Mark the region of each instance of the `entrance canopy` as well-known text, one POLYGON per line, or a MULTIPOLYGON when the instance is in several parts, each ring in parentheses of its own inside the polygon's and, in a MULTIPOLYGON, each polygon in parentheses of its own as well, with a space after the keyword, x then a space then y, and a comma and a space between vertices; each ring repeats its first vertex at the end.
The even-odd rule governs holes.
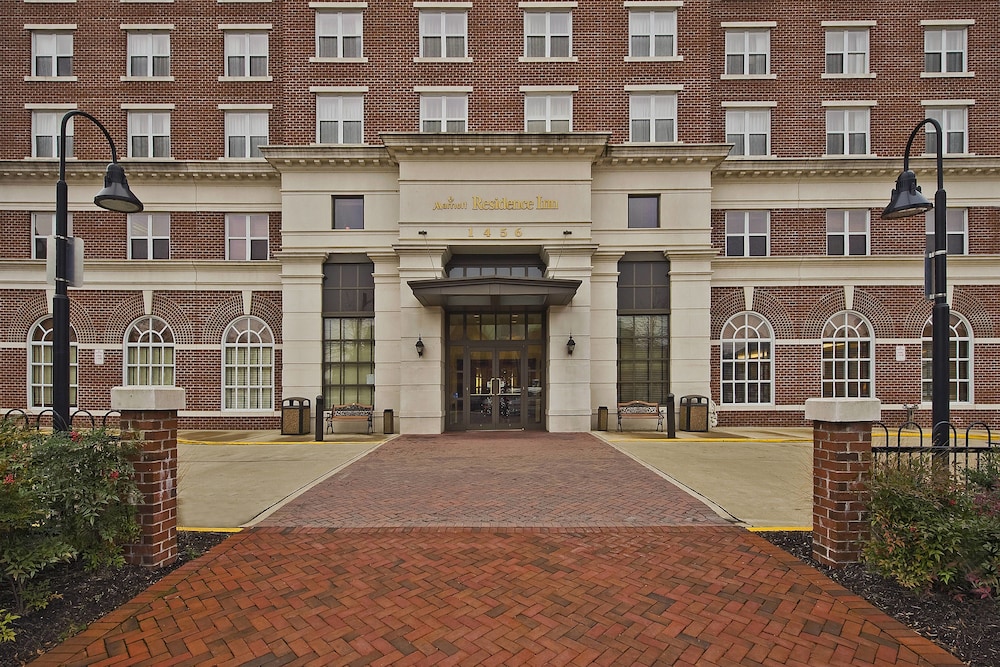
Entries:
POLYGON ((573 298, 582 281, 576 280, 504 277, 470 277, 409 281, 409 285, 418 301, 425 306, 438 306, 448 308, 475 308, 534 307, 543 308, 553 305, 567 305, 573 298))

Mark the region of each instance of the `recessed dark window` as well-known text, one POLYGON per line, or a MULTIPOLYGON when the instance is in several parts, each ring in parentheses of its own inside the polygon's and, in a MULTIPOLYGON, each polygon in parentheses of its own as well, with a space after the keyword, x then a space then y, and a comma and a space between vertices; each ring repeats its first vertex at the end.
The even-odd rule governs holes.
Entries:
POLYGON ((364 196, 333 196, 333 229, 349 230, 354 229, 364 229, 364 196))
POLYGON ((659 195, 629 195, 628 204, 628 228, 659 228, 659 195))

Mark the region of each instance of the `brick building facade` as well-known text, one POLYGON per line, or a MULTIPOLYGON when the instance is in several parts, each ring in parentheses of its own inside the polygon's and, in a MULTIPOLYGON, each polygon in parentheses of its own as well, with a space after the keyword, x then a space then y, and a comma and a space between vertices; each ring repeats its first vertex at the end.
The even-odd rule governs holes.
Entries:
MULTIPOLYGON (((711 397, 722 425, 801 425, 805 399, 827 395, 881 398, 885 421, 899 421, 913 403, 924 423, 929 419, 929 302, 924 297, 923 261, 928 229, 925 217, 881 221, 911 130, 926 116, 942 123, 949 211, 949 300, 952 310, 952 417, 958 426, 981 420, 999 427, 1000 389, 1000 134, 1000 61, 994 56, 1000 13, 996 3, 943 0, 831 3, 734 0, 454 1, 11 0, 2 36, 0 174, 1 408, 40 413, 51 399, 51 278, 46 276, 45 237, 52 233, 60 122, 67 110, 87 111, 106 125, 144 212, 127 216, 91 204, 111 152, 101 131, 79 115, 66 128, 72 235, 85 241, 85 284, 70 291, 75 362, 74 405, 99 415, 109 407, 110 387, 138 383, 177 384, 188 391, 181 427, 276 428, 282 398, 324 396, 326 405, 359 402, 394 411, 402 432, 499 428, 590 429, 600 405, 694 395, 711 397)), ((928 196, 935 189, 935 134, 917 134, 910 163, 928 196)))

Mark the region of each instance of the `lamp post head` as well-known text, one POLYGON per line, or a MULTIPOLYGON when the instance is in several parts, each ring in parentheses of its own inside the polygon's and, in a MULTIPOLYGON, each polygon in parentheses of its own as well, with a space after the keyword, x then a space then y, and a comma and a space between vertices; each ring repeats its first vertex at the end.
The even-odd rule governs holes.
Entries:
POLYGON ((108 165, 105 177, 105 187, 94 197, 94 203, 98 206, 107 210, 124 213, 134 213, 143 211, 143 204, 129 189, 124 170, 118 163, 114 162, 108 165))
POLYGON ((935 205, 922 195, 920 187, 917 185, 915 173, 907 169, 898 176, 896 186, 892 192, 890 203, 886 206, 881 215, 882 219, 895 219, 914 216, 932 209, 935 205))

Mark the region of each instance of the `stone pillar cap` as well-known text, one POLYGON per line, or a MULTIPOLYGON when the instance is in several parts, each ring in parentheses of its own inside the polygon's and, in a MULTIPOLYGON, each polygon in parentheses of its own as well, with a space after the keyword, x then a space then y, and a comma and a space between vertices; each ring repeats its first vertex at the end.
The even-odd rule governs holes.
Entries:
POLYGON ((809 420, 836 423, 873 422, 881 419, 881 403, 879 399, 871 398, 812 398, 805 401, 805 419, 809 420))
POLYGON ((184 409, 186 404, 186 394, 184 388, 168 386, 123 386, 111 388, 111 409, 122 411, 127 410, 137 411, 142 410, 175 411, 184 409))

